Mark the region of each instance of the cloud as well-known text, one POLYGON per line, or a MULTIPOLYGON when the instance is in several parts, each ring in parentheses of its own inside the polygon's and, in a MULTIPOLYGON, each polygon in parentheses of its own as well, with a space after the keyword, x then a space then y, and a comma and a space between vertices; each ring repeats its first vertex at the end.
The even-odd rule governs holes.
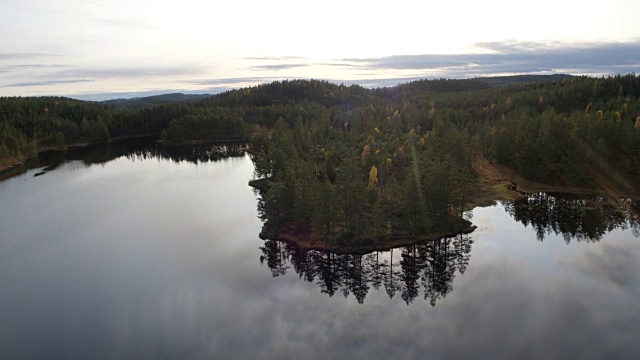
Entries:
POLYGON ((536 51, 557 48, 567 47, 567 43, 549 41, 545 42, 535 41, 527 41, 505 40, 506 41, 479 42, 474 44, 474 48, 489 50, 501 53, 510 53, 526 51, 536 51))
POLYGON ((20 87, 43 86, 53 85, 68 84, 79 83, 94 82, 90 79, 70 79, 68 80, 54 80, 40 81, 26 82, 14 83, 6 85, 0 86, 0 87, 4 88, 11 87, 20 87))
POLYGON ((52 64, 12 64, 8 65, 0 66, 0 72, 10 72, 24 70, 30 70, 51 69, 56 69, 68 67, 68 65, 52 64))
POLYGON ((309 66, 314 64, 307 62, 300 62, 309 60, 308 58, 296 56, 267 56, 265 57, 246 57, 241 60, 248 60, 254 62, 258 62, 258 64, 249 67, 248 70, 267 71, 277 71, 309 66), (261 62, 277 62, 264 64, 261 62))
MULTIPOLYGON (((474 44, 475 49, 491 51, 487 53, 398 55, 376 58, 346 58, 338 61, 350 63, 359 68, 378 71, 385 70, 409 70, 424 71, 426 76, 430 73, 447 77, 470 77, 488 75, 514 73, 534 73, 564 71, 576 74, 608 74, 634 72, 640 70, 640 61, 637 56, 640 52, 640 41, 621 43, 585 43, 579 44, 505 41, 507 42, 485 42, 474 44)), ((337 64, 334 66, 344 66, 344 64, 337 64)))
POLYGON ((282 77, 239 77, 235 78, 212 79, 191 81, 190 80, 190 84, 197 85, 211 85, 215 86, 222 85, 229 85, 249 83, 263 83, 270 82, 282 79, 286 79, 282 77))
POLYGON ((346 62, 334 61, 335 62, 331 62, 317 63, 313 65, 326 66, 333 67, 354 68, 362 68, 363 66, 362 64, 356 63, 350 63, 346 62))
POLYGON ((299 63, 291 63, 289 64, 275 64, 259 65, 253 66, 249 69, 255 70, 276 71, 285 70, 294 68, 303 67, 309 66, 309 64, 299 63))
POLYGON ((272 57, 266 56, 268 57, 245 57, 241 59, 246 60, 267 61, 278 61, 297 60, 304 60, 308 58, 296 56, 276 56, 272 57))
POLYGON ((0 61, 5 60, 19 60, 23 61, 26 59, 34 59, 48 57, 56 57, 63 56, 58 54, 44 53, 0 53, 0 61))
POLYGON ((85 77, 100 78, 125 78, 129 79, 134 78, 161 77, 173 77, 196 76, 203 74, 205 70, 198 67, 185 65, 187 66, 176 66, 154 67, 150 66, 114 67, 75 67, 50 74, 55 77, 80 78, 85 77))
POLYGON ((25 68, 33 69, 34 68, 57 68, 66 67, 69 65, 51 64, 14 64, 4 68, 20 69, 25 68))

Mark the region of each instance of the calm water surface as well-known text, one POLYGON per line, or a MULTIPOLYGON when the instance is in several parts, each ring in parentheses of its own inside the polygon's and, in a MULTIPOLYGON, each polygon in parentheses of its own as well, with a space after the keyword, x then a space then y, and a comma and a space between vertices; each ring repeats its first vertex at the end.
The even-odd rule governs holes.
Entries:
POLYGON ((0 182, 0 358, 92 359, 131 358, 231 359, 270 358, 360 358, 625 359, 640 357, 640 245, 634 211, 621 215, 616 205, 589 211, 592 201, 535 194, 527 201, 474 209, 472 216, 478 229, 470 235, 368 255, 341 255, 302 251, 282 243, 260 240, 257 235, 262 225, 257 216, 257 197, 247 185, 254 169, 250 158, 235 150, 228 159, 210 147, 170 149, 143 142, 133 148, 118 144, 76 151, 65 156, 51 155, 54 166, 34 168, 21 175, 0 182))

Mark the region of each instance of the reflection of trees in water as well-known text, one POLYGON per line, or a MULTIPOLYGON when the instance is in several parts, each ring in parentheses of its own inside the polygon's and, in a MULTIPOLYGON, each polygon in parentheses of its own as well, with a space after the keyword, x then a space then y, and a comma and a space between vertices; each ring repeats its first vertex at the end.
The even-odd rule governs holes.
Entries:
POLYGON ((383 252, 373 252, 365 255, 357 254, 340 254, 324 251, 301 249, 293 244, 272 240, 266 240, 261 250, 260 262, 267 265, 274 277, 285 275, 292 267, 298 276, 306 281, 316 283, 322 292, 332 296, 339 291, 347 298, 351 293, 362 304, 371 287, 377 291, 382 287, 390 298, 396 297, 397 292, 408 305, 423 291, 424 297, 434 307, 437 300, 444 297, 453 290, 452 283, 456 273, 464 273, 469 263, 469 256, 473 240, 467 235, 462 234, 455 237, 422 243, 407 247, 383 252))
POLYGON ((36 157, 28 160, 23 167, 13 173, 0 177, 0 180, 10 176, 16 175, 26 170, 46 166, 42 171, 36 174, 37 177, 53 170, 68 160, 76 160, 81 161, 88 166, 95 164, 105 164, 118 158, 125 157, 131 161, 151 159, 165 159, 180 162, 185 161, 195 163, 214 162, 233 157, 244 157, 243 145, 238 143, 230 144, 219 144, 163 145, 157 143, 155 138, 144 138, 116 140, 106 143, 94 144, 84 147, 70 147, 63 151, 49 151, 41 153, 36 157))
POLYGON ((186 161, 195 163, 202 162, 213 162, 232 157, 241 157, 245 155, 240 144, 198 144, 196 145, 169 145, 157 147, 159 148, 158 158, 170 159, 176 162, 186 161))
POLYGON ((617 228, 626 229, 631 228, 637 238, 640 234, 640 203, 632 199, 611 200, 600 196, 583 196, 563 194, 534 193, 521 200, 502 202, 507 212, 516 220, 526 225, 530 225, 535 229, 538 240, 543 241, 545 236, 552 233, 561 234, 568 244, 574 238, 578 241, 594 242, 599 240, 607 233, 617 228))
POLYGON ((180 162, 185 161, 194 163, 207 162, 213 162, 232 157, 239 157, 244 156, 242 148, 242 144, 204 144, 182 145, 164 145, 158 144, 156 140, 152 138, 140 138, 138 139, 132 139, 116 141, 77 148, 69 148, 66 153, 66 160, 79 160, 88 165, 95 164, 103 164, 121 157, 125 157, 131 160, 160 159, 167 159, 176 162, 180 162))

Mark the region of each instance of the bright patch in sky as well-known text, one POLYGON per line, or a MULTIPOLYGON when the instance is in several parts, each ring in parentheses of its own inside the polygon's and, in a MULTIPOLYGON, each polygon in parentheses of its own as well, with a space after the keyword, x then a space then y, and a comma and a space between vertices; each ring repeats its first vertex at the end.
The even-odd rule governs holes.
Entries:
POLYGON ((466 77, 522 73, 618 74, 640 70, 640 2, 635 0, 565 2, 546 0, 525 3, 501 0, 424 2, 399 0, 391 2, 330 0, 318 2, 284 1, 166 1, 4 0, 0 5, 0 96, 64 95, 88 99, 99 99, 176 91, 209 93, 286 78, 317 78, 369 86, 386 86, 419 78, 466 77))

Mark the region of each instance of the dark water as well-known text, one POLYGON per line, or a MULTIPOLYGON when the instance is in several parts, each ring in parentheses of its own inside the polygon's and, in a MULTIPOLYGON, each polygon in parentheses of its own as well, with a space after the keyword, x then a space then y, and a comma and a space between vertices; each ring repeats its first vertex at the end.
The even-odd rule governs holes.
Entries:
POLYGON ((56 359, 150 358, 211 359, 383 358, 600 359, 637 359, 640 354, 640 245, 637 202, 536 194, 522 201, 473 210, 473 221, 479 228, 469 235, 368 255, 342 255, 300 250, 286 244, 258 239, 257 198, 247 184, 254 170, 251 161, 236 148, 215 148, 211 146, 164 148, 143 140, 49 155, 46 163, 0 183, 0 359, 29 358, 56 359))

